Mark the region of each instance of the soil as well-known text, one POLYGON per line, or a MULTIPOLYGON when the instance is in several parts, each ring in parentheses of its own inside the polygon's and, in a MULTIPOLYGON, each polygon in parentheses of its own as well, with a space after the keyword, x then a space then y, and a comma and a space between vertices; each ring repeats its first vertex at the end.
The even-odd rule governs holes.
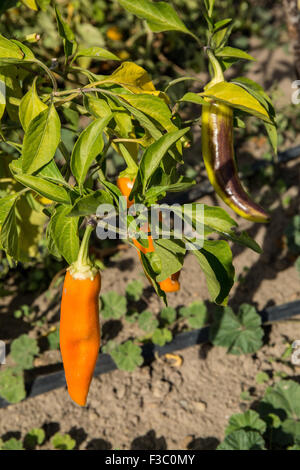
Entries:
MULTIPOLYGON (((231 414, 245 411, 261 397, 266 387, 276 380, 274 372, 281 372, 297 380, 300 374, 300 367, 292 367, 280 359, 288 344, 300 337, 299 324, 295 318, 265 328, 264 346, 254 355, 235 356, 227 354, 225 349, 207 344, 191 347, 178 353, 182 360, 177 367, 165 357, 158 358, 151 364, 129 373, 118 370, 94 378, 90 390, 87 407, 81 408, 72 402, 64 388, 58 389, 0 410, 0 437, 5 440, 10 437, 22 438, 32 428, 44 427, 47 439, 42 449, 53 448, 49 439, 56 432, 69 433, 76 441, 76 449, 147 449, 151 450, 170 449, 215 449, 224 436, 225 427, 231 414), (256 374, 265 371, 271 379, 263 384, 256 383, 256 374), (240 394, 244 391, 250 391, 251 401, 243 400, 240 394)), ((251 303, 260 310, 271 305, 280 305, 300 298, 300 287, 299 276, 294 266, 295 259, 287 252, 284 231, 290 218, 299 212, 300 200, 300 158, 279 167, 280 178, 284 180, 289 189, 281 197, 268 185, 263 186, 257 194, 250 181, 251 195, 260 198, 262 205, 272 211, 272 221, 268 226, 253 224, 237 218, 240 228, 247 231, 264 248, 261 255, 239 246, 232 246, 237 281, 230 295, 229 305, 236 309, 243 302, 251 303), (283 199, 290 196, 289 208, 283 208, 283 199)), ((264 85, 272 85, 274 78, 278 80, 284 103, 289 103, 293 78, 289 77, 292 61, 282 48, 271 53, 260 50, 256 51, 257 63, 249 70, 249 76, 264 85)), ((128 282, 143 276, 135 249, 131 248, 110 260, 103 276, 102 292, 113 290, 124 295, 128 282)), ((192 254, 188 254, 181 275, 181 291, 169 296, 169 305, 176 307, 187 305, 195 300, 208 301, 209 297, 204 276, 192 254)), ((120 341, 135 333, 130 324, 123 324, 118 321, 103 326, 104 341, 117 336, 120 341)), ((144 299, 147 310, 157 313, 161 310, 162 304, 145 280, 144 299)), ((43 354, 37 361, 36 366, 60 361, 59 353, 54 351, 43 354)), ((16 297, 2 301, 2 313, 7 320, 15 309, 16 297)), ((58 319, 58 305, 47 311, 47 318, 50 324, 58 319)), ((205 196, 200 202, 225 206, 213 196, 205 196)), ((40 309, 48 310, 47 301, 43 295, 34 302, 40 309)), ((253 140, 248 145, 248 154, 257 154, 257 142, 253 140)), ((0 330, 11 338, 9 325, 0 330)), ((199 145, 197 130, 195 130, 196 152, 199 145)), ((17 299, 21 304, 25 299, 17 299)), ((257 187, 257 181, 252 184, 257 187)))

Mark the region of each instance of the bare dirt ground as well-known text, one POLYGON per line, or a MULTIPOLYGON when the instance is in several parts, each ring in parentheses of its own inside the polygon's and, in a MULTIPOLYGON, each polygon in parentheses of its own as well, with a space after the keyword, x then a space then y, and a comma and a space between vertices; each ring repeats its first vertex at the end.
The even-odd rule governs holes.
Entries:
MULTIPOLYGON (((163 357, 131 373, 116 371, 94 378, 90 391, 87 407, 81 408, 71 402, 65 389, 58 389, 0 410, 0 438, 23 437, 32 427, 44 427, 47 437, 43 449, 51 448, 50 439, 55 432, 69 433, 76 441, 78 449, 215 449, 224 436, 224 430, 230 415, 245 410, 262 395, 266 386, 272 383, 271 371, 283 372, 297 380, 300 368, 293 369, 280 361, 287 344, 300 337, 299 323, 294 319, 267 327, 263 348, 254 355, 238 357, 226 354, 224 349, 207 344, 193 347, 178 352, 183 360, 181 367, 174 367, 163 357), (255 376, 260 370, 270 374, 270 381, 261 385, 256 384, 255 376), (250 390, 252 401, 241 400, 241 391, 250 390)), ((283 233, 290 217, 300 212, 300 158, 282 166, 280 177, 285 180, 289 189, 283 196, 290 196, 291 200, 288 210, 283 208, 282 199, 268 186, 260 188, 257 194, 251 189, 253 196, 262 196, 262 204, 272 211, 272 220, 268 227, 238 219, 240 228, 247 230, 264 249, 261 255, 237 246, 233 247, 235 269, 237 281, 231 293, 229 304, 235 309, 243 302, 251 303, 260 310, 270 305, 280 305, 300 298, 300 287, 299 276, 294 266, 294 260, 287 254, 283 233)), ((274 78, 280 82, 281 98, 286 103, 290 101, 291 82, 295 78, 290 76, 291 59, 282 49, 271 53, 258 50, 256 56, 258 60, 248 75, 264 85, 272 86, 274 78)), ((114 290, 123 295, 129 281, 142 277, 142 271, 134 249, 130 249, 118 257, 110 261, 103 277, 102 292, 114 290)), ((194 257, 188 254, 181 275, 181 291, 169 296, 169 305, 176 307, 188 304, 195 300, 208 301, 208 293, 203 274, 200 270, 194 257)), ((156 314, 161 310, 162 304, 144 282, 148 309, 156 314)), ((120 329, 119 337, 124 339, 133 332, 128 325, 120 329)), ((207 196, 200 201, 209 204, 221 203, 213 197, 207 196)), ((3 306, 3 315, 11 314, 13 303, 3 306)), ((45 357, 48 362, 59 360, 55 352, 45 357)), ((247 150, 255 154, 255 140, 247 150)), ((48 314, 51 318, 59 313, 57 308, 48 314)))

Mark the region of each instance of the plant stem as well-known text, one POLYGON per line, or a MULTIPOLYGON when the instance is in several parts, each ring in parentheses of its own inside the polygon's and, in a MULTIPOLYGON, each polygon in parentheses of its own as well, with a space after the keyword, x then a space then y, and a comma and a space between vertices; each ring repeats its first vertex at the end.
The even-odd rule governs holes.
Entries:
POLYGON ((58 146, 60 151, 65 159, 68 164, 70 161, 70 155, 67 148, 66 147, 63 141, 60 141, 59 146, 58 146))
POLYGON ((213 70, 213 74, 212 79, 209 83, 205 88, 207 89, 210 88, 216 84, 224 81, 224 76, 222 68, 219 62, 211 49, 207 48, 207 54, 211 65, 213 70))
POLYGON ((91 234, 94 229, 94 223, 90 221, 89 221, 86 227, 84 235, 81 243, 79 252, 76 264, 78 268, 88 266, 91 264, 89 257, 89 242, 91 234))
POLYGON ((39 65, 40 67, 44 69, 51 80, 53 88, 53 91, 54 95, 57 91, 57 87, 58 88, 56 79, 54 75, 46 65, 42 62, 37 59, 35 59, 34 62, 35 63, 39 65))

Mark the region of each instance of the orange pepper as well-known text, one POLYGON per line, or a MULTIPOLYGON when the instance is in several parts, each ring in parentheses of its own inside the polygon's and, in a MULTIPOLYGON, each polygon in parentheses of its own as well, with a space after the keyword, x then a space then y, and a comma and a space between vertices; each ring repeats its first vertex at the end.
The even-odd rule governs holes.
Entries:
POLYGON ((132 201, 129 200, 129 196, 134 185, 134 179, 130 179, 129 177, 121 177, 117 179, 117 185, 121 192, 123 196, 125 196, 127 199, 127 207, 129 208, 134 203, 133 199, 132 201))
POLYGON ((66 274, 64 282, 61 303, 60 326, 60 347, 69 395, 75 403, 81 406, 85 406, 90 385, 93 375, 100 347, 99 295, 101 287, 101 276, 99 271, 90 264, 87 253, 87 245, 89 237, 90 227, 87 231, 82 243, 77 262, 73 263, 66 274))

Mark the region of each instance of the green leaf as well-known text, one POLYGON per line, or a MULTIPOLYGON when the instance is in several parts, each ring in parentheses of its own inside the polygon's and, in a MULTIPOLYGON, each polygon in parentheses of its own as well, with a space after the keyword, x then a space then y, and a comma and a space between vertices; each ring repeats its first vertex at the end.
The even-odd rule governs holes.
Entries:
POLYGON ((100 47, 95 46, 95 47, 84 48, 80 48, 78 52, 76 54, 73 60, 75 60, 80 57, 91 57, 96 58, 100 60, 115 60, 120 61, 119 57, 112 53, 100 47))
POLYGON ((26 448, 26 449, 30 449, 33 450, 38 445, 42 445, 45 440, 46 434, 45 436, 45 431, 41 428, 32 428, 25 436, 24 440, 24 444, 26 448))
POLYGON ((133 281, 127 285, 126 289, 126 293, 130 300, 136 301, 136 302, 140 300, 141 297, 143 292, 144 286, 143 282, 138 280, 135 280, 133 281))
POLYGON ((243 231, 239 233, 240 232, 235 232, 234 230, 229 233, 223 233, 223 236, 227 239, 239 244, 243 246, 245 246, 251 249, 257 253, 262 253, 262 250, 256 242, 249 236, 247 232, 243 231))
POLYGON ((14 193, 16 194, 11 194, 0 199, 1 203, 0 204, 0 225, 2 225, 6 217, 7 217, 15 202, 17 197, 18 197, 18 193, 14 193))
POLYGON ((106 100, 104 99, 97 98, 91 95, 84 95, 84 103, 86 108, 90 114, 97 118, 103 118, 110 115, 112 111, 106 100))
POLYGON ((234 268, 232 264, 232 254, 229 246, 226 242, 221 240, 211 241, 206 240, 202 249, 198 250, 192 250, 192 254, 196 256, 198 262, 205 275, 208 289, 212 300, 218 304, 226 304, 228 295, 234 283, 234 268))
POLYGON ((167 192, 173 192, 184 191, 189 188, 195 184, 195 181, 187 180, 187 178, 182 178, 181 180, 176 183, 164 186, 151 186, 147 191, 145 195, 145 202, 147 202, 147 205, 153 204, 158 200, 164 198, 167 192))
POLYGON ((160 98, 160 97, 149 94, 124 94, 120 96, 136 109, 140 110, 145 114, 149 116, 160 124, 166 130, 170 132, 178 130, 177 128, 171 120, 172 116, 171 111, 163 99, 160 98))
POLYGON ((183 102, 190 102, 196 104, 205 105, 206 103, 205 99, 200 96, 197 94, 192 92, 188 92, 178 101, 183 102))
POLYGON ((170 325, 175 322, 177 314, 175 309, 171 307, 167 307, 163 308, 160 314, 160 318, 163 324, 170 325))
POLYGON ((19 110, 19 115, 20 121, 25 132, 27 130, 30 123, 33 119, 43 111, 48 108, 47 105, 42 102, 39 97, 36 90, 36 77, 33 82, 32 86, 29 91, 25 94, 20 103, 19 110))
POLYGON ((52 437, 51 442, 55 449, 64 450, 72 450, 76 446, 76 442, 74 439, 73 440, 69 434, 62 434, 58 432, 52 437))
MULTIPOLYGON (((70 188, 69 184, 66 182, 57 166, 54 160, 51 160, 49 163, 36 172, 35 171, 35 176, 40 176, 45 179, 51 181, 55 183, 64 185, 65 187, 70 188)), ((22 158, 20 157, 17 159, 12 161, 9 165, 9 167, 13 174, 19 175, 22 174, 22 158)))
POLYGON ((265 450, 265 443, 263 438, 258 432, 254 431, 247 431, 243 430, 238 430, 233 432, 227 436, 223 442, 217 447, 217 450, 265 450))
POLYGON ((47 338, 50 350, 57 350, 59 349, 60 341, 59 332, 59 328, 56 328, 56 330, 47 335, 47 338))
POLYGON ((221 233, 230 233, 233 227, 237 227, 237 224, 228 214, 225 210, 219 207, 210 206, 204 205, 204 224, 212 229, 221 233))
POLYGON ((144 93, 142 94, 148 93, 160 96, 161 92, 156 90, 149 74, 144 68, 134 63, 135 62, 125 61, 109 76, 102 76, 103 78, 102 83, 114 83, 119 85, 123 88, 118 92, 124 93, 124 89, 128 90, 132 93, 137 94, 144 93))
POLYGON ((32 174, 51 161, 54 155, 60 140, 60 130, 61 126, 59 117, 53 104, 51 106, 36 116, 30 123, 24 137, 22 153, 22 169, 24 173, 32 174))
POLYGON ((21 441, 15 438, 10 438, 1 445, 1 450, 7 450, 11 451, 16 450, 24 450, 23 446, 21 441))
POLYGON ((161 131, 160 131, 144 113, 136 109, 132 106, 128 104, 125 100, 121 99, 116 96, 114 99, 116 101, 122 106, 128 110, 137 120, 144 129, 155 139, 159 139, 162 135, 161 131))
POLYGON ((70 191, 56 184, 46 180, 40 177, 31 175, 15 175, 15 179, 25 186, 30 188, 39 194, 49 199, 60 203, 71 204, 70 191))
POLYGON ((118 0, 121 5, 130 12, 141 18, 146 20, 151 30, 155 32, 171 31, 172 30, 179 31, 190 35, 190 33, 173 8, 166 2, 154 2, 147 0, 139 0, 138 2, 135 0, 118 0))
POLYGON ((227 105, 241 110, 257 117, 267 122, 272 123, 271 119, 266 109, 261 105, 259 101, 255 98, 242 87, 233 83, 225 82, 225 81, 216 84, 198 95, 202 96, 209 97, 221 102, 227 105))
POLYGON ((73 50, 73 43, 76 43, 75 37, 73 32, 68 24, 64 21, 60 12, 57 7, 56 5, 55 7, 56 19, 57 20, 58 30, 60 36, 63 40, 64 48, 66 59, 72 54, 73 50))
POLYGON ((210 340, 214 345, 226 347, 228 353, 237 355, 244 354, 252 354, 262 347, 262 340, 264 333, 261 327, 261 317, 251 305, 246 304, 242 304, 237 315, 236 316, 230 307, 226 307, 223 309, 218 309, 215 311, 215 315, 213 323, 210 329, 210 340))
POLYGON ((247 77, 236 77, 232 82, 244 88, 249 93, 253 95, 268 111, 270 115, 274 117, 275 115, 275 110, 272 102, 270 98, 264 90, 262 86, 247 77))
POLYGON ((171 331, 166 328, 157 328, 154 332, 152 336, 152 339, 153 343, 157 345, 162 347, 163 346, 167 343, 172 341, 172 335, 171 331))
POLYGON ((255 379, 257 384, 262 384, 268 381, 269 379, 269 378, 268 374, 262 371, 261 371, 256 374, 256 378, 255 379))
POLYGON ((225 431, 225 435, 228 435, 235 431, 242 429, 246 431, 256 431, 263 435, 266 429, 266 423, 261 419, 260 419, 259 415, 256 411, 250 410, 245 411, 247 412, 242 413, 234 414, 230 417, 228 426, 227 426, 225 431))
POLYGON ((273 430, 274 440, 281 446, 287 444, 293 444, 294 442, 300 434, 300 385, 294 381, 290 380, 282 380, 272 387, 268 387, 263 398, 260 403, 258 410, 263 419, 270 415, 271 413, 279 417, 282 422, 280 428, 276 429, 276 434, 273 430))
POLYGON ((275 154, 277 155, 278 147, 278 135, 276 126, 265 122, 264 124, 269 138, 269 140, 273 149, 275 154))
POLYGON ((2 246, 6 253, 14 259, 18 259, 18 245, 19 247, 18 233, 16 216, 15 207, 15 200, 9 211, 2 225, 0 235, 0 242, 2 246))
POLYGON ((138 320, 138 324, 139 328, 140 328, 147 333, 151 333, 153 331, 158 327, 158 323, 157 319, 153 316, 152 312, 148 311, 143 311, 139 316, 138 320))
POLYGON ((114 349, 110 353, 112 358, 116 364, 119 369, 122 370, 132 372, 143 363, 142 350, 139 346, 134 344, 133 342, 129 340, 123 344, 119 345, 114 349))
POLYGON ((186 251, 185 245, 183 241, 179 239, 165 239, 154 239, 155 252, 160 256, 161 262, 161 270, 159 274, 156 278, 156 282, 160 282, 168 278, 172 274, 176 273, 182 268, 186 251))
POLYGON ((1 111, 2 116, 6 106, 8 115, 11 121, 17 122, 19 121, 18 114, 18 100, 22 98, 22 91, 20 85, 20 79, 18 75, 18 68, 14 65, 9 65, 4 67, 0 67, 0 78, 2 91, 1 96, 2 100, 1 111))
POLYGON ((37 244, 41 237, 46 217, 43 213, 37 212, 31 203, 31 193, 27 193, 17 199, 11 208, 4 221, 2 227, 0 234, 0 240, 3 248, 13 259, 25 262, 37 254, 37 244))
POLYGON ((102 133, 112 118, 112 114, 101 119, 96 119, 81 133, 74 147, 72 152, 70 164, 73 175, 75 176, 79 184, 82 185, 84 181, 90 166, 93 161, 103 150, 104 144, 102 133))
POLYGON ((21 0, 23 4, 30 8, 31 9, 35 11, 39 10, 38 9, 37 5, 35 0, 21 0))
MULTIPOLYGON (((22 62, 27 62, 25 61, 31 62, 35 62, 36 60, 36 59, 33 53, 30 48, 18 40, 13 39, 10 41, 16 45, 17 45, 24 55, 22 62)), ((21 61, 17 61, 17 63, 19 62, 21 61)))
POLYGON ((67 216, 75 217, 73 216, 84 216, 94 214, 96 214, 98 206, 102 204, 113 204, 113 199, 111 195, 107 191, 101 190, 97 190, 92 193, 77 200, 76 201, 72 209, 67 216))
POLYGON ((207 309, 204 303, 196 301, 186 307, 182 307, 179 311, 179 315, 185 318, 187 318, 189 326, 192 328, 201 328, 206 324, 208 320, 207 309))
POLYGON ((204 1, 207 11, 207 12, 210 18, 212 17, 215 1, 216 0, 205 0, 205 3, 204 1))
POLYGON ((11 355, 13 359, 17 364, 19 366, 23 369, 29 369, 33 367, 33 363, 34 357, 39 354, 39 348, 36 339, 30 338, 27 334, 23 334, 16 339, 11 343, 11 355))
POLYGON ((57 206, 56 209, 55 214, 52 216, 50 230, 50 236, 53 240, 54 244, 58 251, 64 258, 70 266, 76 260, 78 255, 79 249, 79 244, 78 227, 79 217, 68 217, 69 210, 69 206, 57 206))
POLYGON ((0 371, 0 396, 6 400, 10 403, 17 403, 23 400, 26 396, 26 391, 25 391, 23 375, 22 371, 10 367, 0 371))
POLYGON ((122 317, 126 313, 127 309, 127 302, 124 296, 120 295, 113 291, 111 291, 106 293, 101 296, 102 305, 101 312, 102 317, 107 319, 111 318, 118 319, 122 317))
POLYGON ((233 57, 235 58, 248 60, 255 61, 256 59, 244 51, 243 50, 227 46, 217 50, 214 54, 218 57, 233 57))
POLYGON ((230 18, 226 18, 228 19, 221 20, 215 23, 214 26, 214 33, 215 33, 220 30, 224 28, 230 23, 232 22, 232 19, 230 18))
POLYGON ((240 400, 245 401, 252 401, 252 397, 249 391, 247 390, 243 391, 242 391, 240 395, 240 400))
POLYGON ((176 142, 185 134, 189 131, 189 128, 186 128, 178 131, 169 132, 161 137, 155 142, 148 147, 145 152, 140 163, 139 172, 140 177, 142 182, 143 190, 144 195, 148 183, 151 177, 160 164, 164 156, 172 146, 176 142))
POLYGON ((5 38, 4 36, 0 35, 0 58, 7 58, 18 59, 22 60, 24 56, 24 55, 21 49, 15 44, 11 41, 5 38))

